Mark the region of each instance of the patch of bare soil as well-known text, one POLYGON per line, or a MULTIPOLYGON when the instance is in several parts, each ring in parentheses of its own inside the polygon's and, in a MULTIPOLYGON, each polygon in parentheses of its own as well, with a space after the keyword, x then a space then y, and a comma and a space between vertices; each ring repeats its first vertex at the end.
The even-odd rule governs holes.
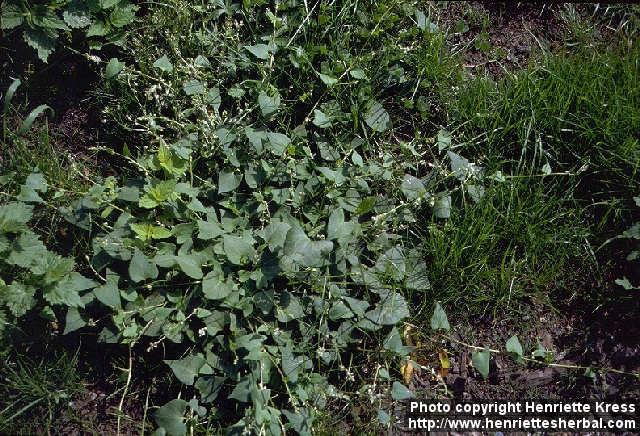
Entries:
POLYGON ((624 23, 624 18, 619 16, 625 10, 624 5, 617 6, 616 11, 611 11, 607 5, 584 4, 567 5, 560 3, 508 2, 477 2, 447 2, 445 6, 438 11, 438 23, 449 35, 449 42, 455 51, 462 53, 464 66, 470 75, 487 74, 494 78, 501 78, 508 72, 512 72, 527 67, 531 59, 544 50, 556 51, 566 48, 571 32, 569 20, 590 19, 594 37, 605 39, 616 33, 617 27, 624 23))
MULTIPOLYGON (((95 146, 99 139, 100 111, 91 95, 99 76, 94 66, 87 60, 72 53, 67 53, 60 49, 50 56, 48 64, 44 64, 37 60, 30 49, 21 43, 19 32, 7 36, 0 47, 0 87, 4 91, 16 77, 22 82, 13 100, 13 104, 20 107, 20 112, 24 115, 37 106, 43 104, 49 105, 54 111, 53 115, 48 113, 48 127, 53 147, 77 161, 87 161, 94 169, 98 163, 95 153, 88 149, 95 146)), ((15 118, 15 126, 19 125, 20 120, 15 118)))
POLYGON ((450 33, 450 44, 457 50, 462 52, 466 69, 472 75, 486 72, 493 77, 501 77, 506 72, 526 67, 533 53, 543 46, 552 48, 557 46, 562 34, 562 23, 557 13, 561 5, 537 4, 518 2, 447 2, 447 6, 439 11, 439 24, 450 33))
POLYGON ((577 269, 560 289, 550 290, 556 311, 546 304, 531 304, 512 317, 499 314, 477 319, 455 319, 451 323, 455 331, 449 336, 453 339, 430 343, 417 355, 418 363, 434 369, 434 375, 419 371, 412 381, 413 387, 429 396, 451 396, 459 400, 496 399, 604 399, 638 398, 640 392, 640 300, 612 283, 617 274, 613 271, 604 275, 602 281, 591 281, 589 271, 577 269), (506 342, 514 333, 518 335, 527 356, 540 346, 549 351, 549 365, 542 363, 518 363, 504 351, 506 342), (471 365, 471 355, 474 350, 469 345, 497 350, 501 353, 492 353, 489 376, 486 381, 471 365), (451 368, 444 369, 439 354, 446 350, 451 368))

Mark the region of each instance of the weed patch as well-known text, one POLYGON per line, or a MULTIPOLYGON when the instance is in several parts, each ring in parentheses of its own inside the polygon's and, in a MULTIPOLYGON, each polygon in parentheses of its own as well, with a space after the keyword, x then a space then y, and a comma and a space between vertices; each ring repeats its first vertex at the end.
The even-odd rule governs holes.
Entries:
POLYGON ((536 182, 515 178, 504 182, 495 183, 489 188, 481 201, 477 203, 470 202, 452 213, 451 219, 443 223, 431 223, 420 238, 432 285, 428 299, 425 294, 417 296, 416 303, 425 305, 420 312, 431 317, 431 303, 434 299, 462 305, 472 312, 483 311, 509 310, 509 306, 533 297, 545 300, 547 287, 552 284, 563 271, 568 260, 575 256, 587 257, 583 244, 590 231, 586 225, 580 226, 584 219, 580 210, 570 198, 561 199, 551 195, 553 182, 536 182))
MULTIPOLYGON (((527 304, 551 303, 572 263, 602 272, 592 246, 604 233, 619 234, 620 220, 631 214, 619 206, 635 196, 638 136, 637 47, 622 44, 593 54, 579 49, 552 57, 497 82, 485 79, 464 80, 461 52, 453 54, 432 16, 434 9, 415 2, 241 2, 237 1, 147 3, 139 22, 134 20, 135 7, 127 2, 101 1, 77 27, 91 29, 98 21, 112 27, 133 29, 119 52, 89 51, 84 57, 100 68, 100 83, 90 95, 98 100, 109 142, 91 148, 112 158, 117 170, 99 177, 59 151, 56 138, 42 121, 52 110, 44 103, 22 118, 14 96, 20 81, 14 79, 3 100, 2 181, 0 213, 0 331, 7 338, 59 329, 70 339, 88 340, 96 350, 113 350, 119 388, 108 401, 117 433, 132 427, 126 404, 147 386, 144 406, 134 410, 143 431, 151 421, 165 434, 209 433, 310 434, 335 425, 331 411, 352 426, 370 433, 394 426, 394 403, 415 396, 417 382, 438 383, 435 396, 448 396, 448 372, 496 381, 496 358, 503 355, 521 364, 606 372, 604 365, 555 363, 553 350, 535 339, 501 331, 500 347, 476 346, 455 335, 445 311, 453 308, 482 320, 528 312, 527 304), (417 361, 433 352, 438 356, 426 366, 417 361), (469 348, 458 360, 447 349, 469 348)), ((18 360, 5 367, 9 402, 0 414, 10 427, 18 417, 46 404, 49 427, 59 405, 77 386, 73 359, 61 361, 51 379, 49 364, 18 360), (51 385, 60 377, 69 377, 59 396, 51 385)), ((36 11, 48 20, 25 21, 27 3, 9 2, 10 25, 30 35, 44 26, 67 25, 74 2, 36 11)), ((478 51, 491 52, 490 15, 471 17, 482 32, 475 41, 478 51)), ((576 19, 571 37, 584 42, 588 30, 576 19)), ((634 288, 636 276, 617 276, 621 287, 634 288)), ((634 225, 615 241, 638 239, 634 225)))

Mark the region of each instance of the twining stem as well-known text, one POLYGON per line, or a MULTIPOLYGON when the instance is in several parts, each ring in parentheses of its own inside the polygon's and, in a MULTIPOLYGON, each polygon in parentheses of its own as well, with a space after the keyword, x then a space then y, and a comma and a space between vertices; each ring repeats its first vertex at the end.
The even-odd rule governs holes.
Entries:
POLYGON ((122 408, 123 410, 123 404, 129 388, 131 382, 132 374, 132 364, 133 366, 132 351, 133 343, 129 345, 129 353, 128 372, 126 384, 118 406, 117 429, 117 435, 119 436, 121 433, 121 420, 123 413, 122 408))
MULTIPOLYGON (((544 364, 549 367, 553 367, 569 369, 593 370, 599 372, 608 372, 637 377, 640 377, 640 373, 629 372, 614 368, 606 367, 585 366, 572 364, 550 363, 545 363, 533 358, 522 356, 520 356, 522 360, 539 364, 544 364)), ((466 343, 447 335, 441 335, 445 338, 450 341, 466 347, 478 350, 487 350, 492 353, 499 354, 506 354, 505 352, 485 347, 478 346, 466 343)), ((435 341, 434 337, 429 340, 435 341)))

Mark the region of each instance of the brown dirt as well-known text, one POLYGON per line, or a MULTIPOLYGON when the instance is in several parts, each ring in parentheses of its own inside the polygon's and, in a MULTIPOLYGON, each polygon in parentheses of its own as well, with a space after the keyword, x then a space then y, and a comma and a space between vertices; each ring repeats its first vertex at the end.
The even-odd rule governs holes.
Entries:
MULTIPOLYGON (((556 51, 564 48, 569 33, 569 25, 563 18, 567 5, 559 3, 506 2, 447 2, 437 13, 439 26, 449 34, 449 42, 454 50, 462 53, 464 66, 470 76, 486 74, 494 78, 502 78, 506 73, 523 69, 544 50, 556 51)), ((593 4, 576 4, 572 6, 579 17, 595 17, 594 35, 599 38, 607 38, 615 34, 615 28, 619 23, 617 13, 608 10, 607 5, 597 6, 593 4)))
MULTIPOLYGON (((0 51, 0 88, 5 91, 14 78, 19 78, 22 83, 14 97, 12 104, 20 109, 21 114, 26 114, 38 105, 46 104, 52 107, 54 111, 52 117, 48 112, 49 120, 48 126, 54 147, 74 160, 89 162, 89 166, 95 168, 98 163, 95 152, 88 150, 98 142, 100 111, 91 95, 99 76, 95 66, 85 59, 59 49, 51 55, 47 64, 42 63, 34 58, 32 50, 24 45, 20 39, 20 34, 13 33, 4 39, 0 51)), ((10 125, 18 126, 20 121, 19 117, 9 117, 10 125)))
POLYGON ((442 375, 442 379, 418 372, 412 381, 413 387, 432 397, 444 383, 454 398, 463 400, 508 398, 551 399, 603 399, 638 398, 640 394, 640 325, 637 320, 640 315, 640 301, 631 293, 613 284, 613 280, 621 275, 612 269, 601 281, 588 281, 593 273, 576 265, 561 289, 551 290, 553 309, 549 305, 532 303, 521 308, 519 314, 512 316, 489 316, 478 319, 452 319, 451 324, 455 330, 449 335, 453 340, 444 339, 438 342, 426 342, 424 348, 416 354, 418 363, 434 369, 435 373, 442 375), (527 355, 540 344, 552 353, 551 363, 560 365, 590 367, 595 371, 592 377, 587 376, 584 369, 563 368, 534 363, 522 364, 505 354, 492 353, 489 378, 485 381, 471 365, 471 353, 475 350, 461 343, 504 351, 506 341, 514 334, 518 335, 527 355), (447 350, 451 368, 444 372, 437 353, 442 350, 447 350), (633 374, 619 374, 611 369, 633 374))
POLYGON ((540 44, 553 45, 561 38, 561 30, 562 24, 555 12, 561 6, 537 5, 528 3, 476 2, 448 2, 446 7, 439 12, 439 24, 450 33, 450 43, 458 50, 463 50, 464 64, 469 74, 474 75, 485 72, 494 77, 502 77, 505 72, 526 67, 533 53, 540 48, 540 44))

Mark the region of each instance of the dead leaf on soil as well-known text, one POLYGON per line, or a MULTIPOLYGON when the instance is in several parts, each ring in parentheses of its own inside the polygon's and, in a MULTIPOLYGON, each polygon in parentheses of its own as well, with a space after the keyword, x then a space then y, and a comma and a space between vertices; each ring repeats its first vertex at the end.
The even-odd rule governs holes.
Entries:
POLYGON ((448 356, 448 352, 446 349, 442 349, 438 351, 439 360, 440 362, 440 366, 439 373, 442 378, 444 378, 448 375, 451 365, 448 356))
MULTIPOLYGON (((409 385, 414 374, 414 370, 415 370, 413 362, 415 362, 417 358, 416 353, 412 351, 408 359, 404 360, 400 367, 400 371, 403 377, 403 379, 406 385, 409 385)), ((405 324, 403 335, 405 345, 410 346, 414 346, 414 341, 412 335, 413 328, 410 324, 405 324)))

